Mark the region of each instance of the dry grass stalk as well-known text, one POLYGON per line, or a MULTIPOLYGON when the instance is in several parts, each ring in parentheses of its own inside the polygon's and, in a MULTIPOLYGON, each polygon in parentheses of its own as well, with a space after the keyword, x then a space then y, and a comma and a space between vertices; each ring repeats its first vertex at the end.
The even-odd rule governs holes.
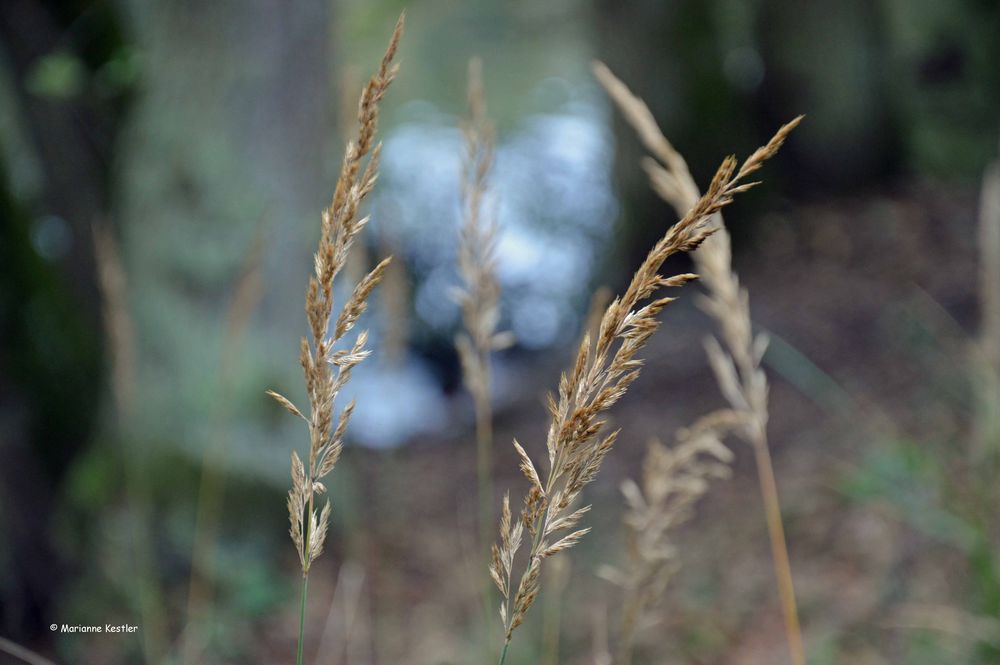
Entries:
MULTIPOLYGON (((363 85, 364 81, 360 67, 355 64, 346 64, 339 72, 336 83, 337 91, 336 123, 340 139, 346 144, 353 141, 356 131, 358 107, 357 90, 363 85)), ((353 247, 347 258, 346 264, 342 270, 342 280, 351 284, 359 282, 368 271, 371 259, 368 244, 360 241, 353 247)), ((382 252, 388 256, 392 252, 382 252)), ((383 280, 382 291, 385 287, 383 280)))
POLYGON ((623 588, 624 601, 620 619, 615 665, 630 664, 636 634, 662 595, 668 583, 679 567, 672 535, 673 530, 690 519, 694 505, 708 490, 710 480, 729 477, 732 453, 723 443, 725 437, 745 424, 742 416, 733 410, 722 410, 703 417, 690 427, 678 432, 675 446, 667 447, 655 440, 651 443, 644 462, 641 484, 629 479, 621 487, 627 506, 624 520, 627 534, 627 557, 621 569, 604 569, 602 575, 623 588))
POLYGON ((365 600, 366 588, 366 578, 363 566, 355 561, 345 561, 341 566, 337 576, 333 596, 330 601, 328 615, 314 661, 340 665, 363 665, 372 661, 370 656, 366 654, 368 626, 371 622, 365 600))
POLYGON ((304 464, 295 450, 291 453, 292 485, 288 498, 291 537, 299 556, 303 577, 298 662, 302 659, 302 628, 310 564, 322 553, 330 514, 329 500, 318 515, 314 505, 317 496, 326 490, 321 480, 333 469, 342 451, 344 434, 354 407, 353 401, 346 405, 334 421, 334 402, 356 366, 371 353, 366 349, 367 331, 359 333, 350 348, 337 348, 367 307, 368 296, 381 279, 390 259, 385 259, 357 283, 336 318, 332 333, 329 328, 333 307, 333 288, 336 277, 344 267, 354 242, 369 220, 358 216, 359 206, 376 184, 381 143, 375 141, 379 115, 379 104, 398 71, 398 65, 393 62, 403 30, 404 18, 401 14, 378 70, 363 87, 358 108, 358 131, 355 141, 348 142, 331 205, 323 212, 319 245, 314 257, 314 274, 310 277, 306 295, 306 310, 311 339, 302 338, 300 344, 300 363, 303 369, 310 407, 308 417, 287 398, 273 391, 267 392, 286 409, 307 422, 310 441, 308 463, 304 464))
MULTIPOLYGON (((488 187, 487 183, 494 159, 495 135, 494 126, 487 116, 480 61, 474 58, 469 64, 468 101, 469 116, 462 124, 466 150, 462 170, 462 197, 464 220, 460 233, 458 268, 464 284, 456 293, 461 309, 464 330, 456 337, 456 345, 461 361, 464 380, 475 401, 478 440, 481 447, 491 445, 491 378, 490 353, 510 345, 510 334, 498 332, 500 287, 496 273, 496 249, 498 229, 494 218, 483 220, 483 211, 488 187)), ((489 451, 480 459, 489 463, 489 451)))
POLYGON ((0 653, 5 653, 17 659, 17 662, 23 662, 29 665, 55 665, 55 663, 41 655, 6 638, 0 637, 0 653))
POLYGON ((614 299, 603 314, 595 342, 587 334, 581 342, 573 368, 560 381, 558 397, 549 397, 551 421, 546 441, 549 467, 543 483, 526 451, 515 440, 514 445, 531 486, 519 518, 513 520, 508 497, 504 497, 499 544, 494 546, 490 573, 503 598, 500 610, 506 641, 499 661, 503 663, 514 630, 519 626, 539 593, 542 561, 575 545, 590 529, 573 530, 590 506, 574 509, 574 503, 585 485, 593 480, 616 439, 619 431, 601 436, 607 410, 621 398, 639 374, 643 362, 636 356, 659 326, 657 315, 673 298, 650 299, 662 287, 680 286, 697 277, 691 273, 665 277, 658 273, 664 261, 673 254, 695 250, 719 227, 712 224, 713 216, 732 201, 734 196, 758 184, 744 181, 776 153, 790 128, 786 126, 768 143, 740 164, 731 155, 722 162, 705 194, 656 243, 634 275, 624 294, 614 299), (512 566, 526 529, 531 540, 527 561, 515 587, 512 566))
POLYGON ((492 462, 493 458, 491 353, 510 345, 511 334, 498 332, 500 287, 496 272, 496 249, 498 229, 494 216, 484 220, 484 210, 495 149, 495 129, 487 114, 481 61, 475 57, 469 62, 467 98, 468 115, 461 124, 465 147, 461 176, 462 205, 464 218, 459 237, 458 270, 464 284, 455 293, 461 309, 464 330, 457 335, 455 342, 461 364, 464 382, 473 397, 476 423, 477 469, 479 500, 479 531, 482 550, 488 554, 492 524, 494 519, 493 504, 492 462))
POLYGON ((976 454, 981 460, 990 455, 1000 455, 1000 414, 995 407, 1000 400, 1000 290, 997 286, 1000 282, 1000 162, 994 162, 984 174, 980 205, 979 231, 980 263, 980 305, 981 311, 980 332, 973 355, 974 372, 979 378, 978 412, 976 426, 976 454))
MULTIPOLYGON (((110 355, 111 391, 120 434, 131 431, 136 422, 137 356, 134 327, 128 304, 128 280, 119 244, 109 228, 101 224, 93 226, 95 255, 103 309, 103 317, 110 355)), ((142 639, 144 656, 148 662, 154 662, 166 654, 166 628, 161 591, 156 573, 155 554, 149 546, 153 539, 150 526, 151 500, 147 473, 142 458, 142 448, 127 445, 123 451, 125 490, 133 513, 131 522, 136 579, 133 584, 145 628, 142 639)))
POLYGON ((974 614, 959 608, 944 605, 908 603, 903 605, 891 615, 885 623, 889 627, 912 630, 931 631, 938 633, 952 641, 965 653, 970 653, 980 643, 992 643, 1000 633, 1000 621, 992 616, 974 614))
POLYGON ((608 609, 606 604, 601 603, 591 609, 591 659, 595 665, 612 665, 613 661, 609 646, 608 609))
MULTIPOLYGON (((747 416, 746 424, 739 433, 754 449, 789 645, 794 664, 801 665, 805 660, 791 574, 766 430, 768 415, 768 382, 760 364, 767 345, 766 335, 753 335, 747 291, 742 288, 731 266, 730 238, 724 227, 721 215, 716 215, 711 224, 720 231, 693 254, 695 264, 708 293, 700 305, 718 323, 721 341, 711 338, 705 343, 708 357, 721 391, 733 409, 747 416)), ((652 155, 642 162, 654 190, 678 211, 687 210, 699 197, 699 191, 683 158, 662 133, 645 103, 635 95, 601 63, 595 63, 595 74, 652 155)), ((758 151, 775 152, 801 120, 800 116, 782 127, 770 142, 758 151)))
MULTIPOLYGON (((229 441, 223 426, 222 417, 227 405, 221 398, 214 405, 216 430, 204 452, 198 493, 191 560, 192 564, 187 602, 186 623, 182 638, 182 661, 188 665, 201 662, 208 627, 211 623, 212 604, 214 588, 217 541, 226 483, 222 462, 227 458, 229 441)), ((264 246, 263 227, 258 225, 251 247, 244 257, 237 275, 227 309, 224 343, 219 362, 217 395, 232 395, 231 384, 235 367, 241 352, 241 342, 263 295, 262 263, 264 246)))
POLYGON ((95 252, 100 290, 102 298, 104 328, 109 340, 108 347, 111 358, 111 391, 118 417, 126 422, 134 417, 134 397, 136 393, 136 360, 135 335, 128 307, 127 280, 118 244, 110 230, 105 225, 94 225, 93 230, 95 252))

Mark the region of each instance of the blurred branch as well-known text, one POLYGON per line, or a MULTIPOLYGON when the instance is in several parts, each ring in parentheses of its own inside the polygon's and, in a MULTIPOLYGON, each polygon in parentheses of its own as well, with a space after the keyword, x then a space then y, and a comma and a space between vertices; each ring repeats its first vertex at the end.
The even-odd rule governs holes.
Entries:
POLYGON ((56 665, 54 662, 36 653, 5 638, 0 637, 0 651, 13 656, 31 665, 56 665))

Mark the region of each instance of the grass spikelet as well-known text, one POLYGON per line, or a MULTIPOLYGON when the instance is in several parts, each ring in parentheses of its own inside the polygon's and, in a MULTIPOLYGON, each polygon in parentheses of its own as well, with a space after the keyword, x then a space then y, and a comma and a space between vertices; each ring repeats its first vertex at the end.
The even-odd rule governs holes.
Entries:
POLYGON ((468 116, 462 124, 465 147, 461 178, 464 220, 459 234, 458 269, 464 285, 456 292, 461 309, 464 329, 456 341, 467 386, 477 400, 477 410, 481 405, 488 414, 489 403, 481 404, 489 395, 489 353, 509 344, 509 333, 498 333, 500 288, 496 272, 496 250, 498 231, 495 216, 484 217, 483 211, 488 191, 488 179, 492 169, 495 147, 495 128, 487 116, 480 61, 474 58, 470 63, 467 100, 468 116))
MULTIPOLYGON (((754 172, 780 145, 780 136, 755 152, 738 170, 734 156, 723 160, 710 186, 652 248, 623 293, 612 300, 603 313, 593 343, 589 334, 583 336, 572 370, 561 377, 557 394, 548 400, 552 417, 545 443, 550 464, 542 488, 543 500, 535 501, 532 497, 538 490, 533 484, 525 499, 525 520, 533 536, 523 571, 512 598, 510 584, 500 606, 506 640, 499 661, 504 662, 514 630, 521 624, 540 590, 542 561, 575 545, 588 532, 588 528, 562 534, 575 527, 582 513, 571 508, 585 486, 595 478, 607 453, 613 448, 618 432, 602 435, 607 411, 623 396, 639 374, 643 363, 637 356, 659 326, 658 315, 673 298, 651 298, 662 286, 676 286, 695 278, 691 274, 668 279, 658 273, 664 261, 675 253, 695 250, 719 227, 711 224, 714 215, 753 183, 743 183, 742 176, 754 172)), ((501 524, 501 552, 507 538, 501 524)))
POLYGON ((722 443, 727 435, 745 424, 742 414, 731 410, 722 410, 702 418, 689 428, 679 431, 673 448, 656 441, 651 442, 643 466, 641 484, 629 479, 621 486, 627 507, 624 520, 627 540, 626 559, 621 569, 604 571, 604 576, 622 586, 624 599, 619 624, 616 665, 630 665, 637 630, 643 620, 653 608, 679 566, 671 534, 674 529, 690 519, 694 504, 708 491, 710 480, 729 477, 732 452, 722 443))
POLYGON ((463 330, 455 341, 461 362, 464 380, 475 401, 481 486, 486 484, 491 458, 491 374, 490 353, 509 345, 509 333, 498 333, 500 288, 496 272, 496 249, 498 230, 495 217, 484 218, 483 210, 488 192, 488 179, 493 165, 495 146, 495 128, 487 116, 480 59, 472 59, 469 64, 467 97, 468 117, 461 122, 465 148, 461 177, 464 221, 459 234, 458 270, 464 284, 457 291, 457 298, 462 312, 463 330))
POLYGON ((347 145, 331 205, 323 211, 319 245, 314 257, 314 273, 309 279, 305 305, 311 339, 302 338, 300 345, 300 363, 303 368, 310 408, 308 417, 288 399, 273 391, 268 391, 286 410, 307 420, 310 444, 307 464, 292 451, 292 486, 288 496, 290 535, 300 560, 303 582, 297 661, 302 662, 305 605, 310 565, 322 553, 330 512, 329 500, 318 515, 315 509, 315 496, 325 490, 320 480, 332 470, 342 450, 344 433, 353 409, 353 403, 341 410, 334 428, 334 404, 340 390, 349 379, 352 370, 370 354, 366 349, 367 333, 362 330, 348 351, 337 347, 365 310, 368 297, 381 278, 390 259, 385 259, 359 281, 338 315, 331 335, 328 327, 332 315, 334 281, 346 264, 352 246, 369 219, 357 217, 360 205, 376 184, 381 144, 375 141, 379 117, 379 104, 399 69, 393 62, 403 30, 405 16, 400 16, 378 69, 363 88, 358 105, 357 134, 347 145))
MULTIPOLYGON (((455 292, 461 310, 463 329, 456 337, 455 344, 461 365, 463 381, 473 398, 476 439, 479 543, 483 551, 489 553, 490 533, 494 521, 492 379, 491 353, 511 345, 511 333, 498 332, 500 287, 496 272, 498 228, 494 214, 484 214, 487 206, 488 182, 495 155, 495 128, 487 113, 481 60, 473 58, 468 65, 467 116, 460 122, 465 148, 461 171, 461 197, 463 222, 459 231, 458 271, 463 283, 455 292)), ((486 615, 491 614, 492 596, 488 584, 483 598, 486 615)))
MULTIPOLYGON (((711 339, 706 344, 708 357, 721 391, 733 409, 745 415, 747 424, 738 431, 754 450, 790 652, 794 665, 803 665, 805 659, 791 573, 767 436, 768 402, 768 381, 760 365, 767 343, 766 336, 753 334, 748 292, 741 285, 731 266, 731 243, 718 207, 707 206, 706 213, 711 209, 708 227, 719 230, 692 255, 706 292, 700 304, 719 326, 719 340, 711 339)), ((594 73, 652 156, 642 161, 653 189, 679 213, 703 202, 685 161, 663 134, 645 103, 635 95, 602 63, 594 63, 594 73)), ((799 116, 780 128, 776 134, 742 163, 733 178, 740 180, 758 171, 766 160, 774 155, 804 116, 799 116)), ((728 189, 728 196, 744 191, 758 183, 751 182, 728 189)), ((720 186, 718 172, 708 188, 709 193, 720 186)), ((735 168, 735 160, 726 167, 735 168)))

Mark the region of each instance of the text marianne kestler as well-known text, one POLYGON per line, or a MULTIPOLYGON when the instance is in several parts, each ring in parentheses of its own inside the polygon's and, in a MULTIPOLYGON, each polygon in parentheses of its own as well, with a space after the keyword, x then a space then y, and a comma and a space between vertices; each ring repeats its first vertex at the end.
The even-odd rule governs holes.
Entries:
POLYGON ((139 629, 138 625, 126 624, 107 624, 95 625, 63 624, 53 624, 49 627, 53 632, 57 631, 61 633, 109 633, 113 634, 130 633, 136 633, 139 629))

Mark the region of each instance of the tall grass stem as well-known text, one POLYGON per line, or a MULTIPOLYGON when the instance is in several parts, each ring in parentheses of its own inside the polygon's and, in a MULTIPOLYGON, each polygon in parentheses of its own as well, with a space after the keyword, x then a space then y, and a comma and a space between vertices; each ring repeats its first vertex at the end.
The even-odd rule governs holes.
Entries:
POLYGON ((765 435, 761 432, 753 443, 758 475, 771 547, 774 566, 785 625, 786 635, 793 665, 805 665, 805 657, 790 565, 780 508, 775 477, 768 444, 765 435))
POLYGON ((303 659, 305 614, 308 590, 308 572, 303 577, 300 606, 299 629, 296 665, 302 665, 303 659))

